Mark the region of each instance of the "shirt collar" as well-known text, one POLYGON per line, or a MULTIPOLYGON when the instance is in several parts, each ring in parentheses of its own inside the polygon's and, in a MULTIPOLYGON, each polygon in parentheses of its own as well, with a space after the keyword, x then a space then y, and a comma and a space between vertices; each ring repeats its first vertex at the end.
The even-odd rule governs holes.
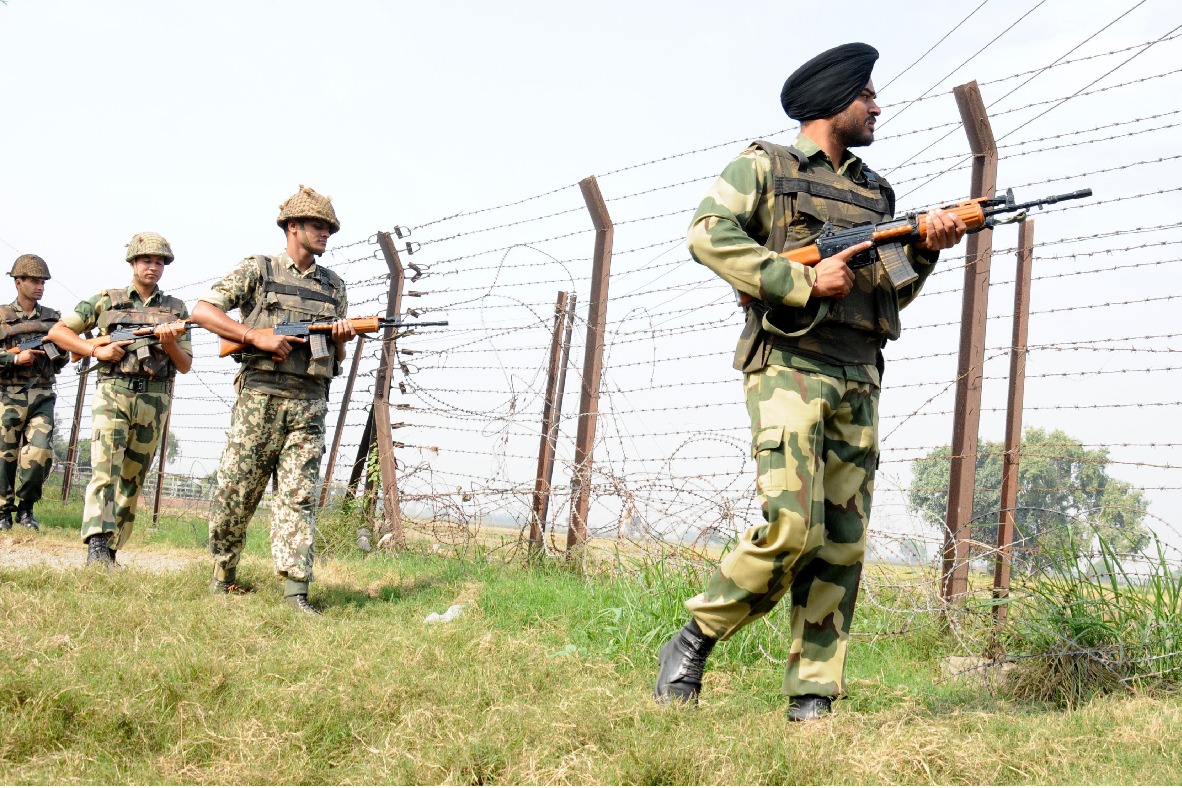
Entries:
POLYGON ((844 154, 840 166, 835 168, 829 158, 811 138, 801 132, 797 137, 792 146, 804 153, 813 163, 820 163, 839 174, 855 179, 860 178, 863 164, 861 159, 847 149, 844 154))
POLYGON ((150 306, 154 303, 160 301, 162 297, 162 289, 157 285, 154 291, 146 300, 141 297, 138 291, 133 284, 128 286, 127 291, 129 300, 134 303, 138 301, 145 306, 150 306))
POLYGON ((276 260, 288 270, 293 273, 298 277, 309 278, 313 276, 317 270, 318 266, 315 262, 305 271, 300 271, 292 257, 285 250, 276 255, 276 260))
POLYGON ((21 306, 18 298, 8 306, 19 314, 27 318, 39 317, 42 306, 39 303, 35 304, 32 311, 26 313, 21 306))

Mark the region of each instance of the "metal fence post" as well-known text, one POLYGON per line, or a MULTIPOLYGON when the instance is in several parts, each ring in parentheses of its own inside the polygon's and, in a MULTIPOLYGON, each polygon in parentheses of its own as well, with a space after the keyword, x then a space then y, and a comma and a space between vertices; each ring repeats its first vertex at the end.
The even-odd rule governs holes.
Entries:
MULTIPOLYGON (((1019 235, 1014 299, 1013 344, 1011 351, 1006 433, 1001 486, 1001 500, 997 536, 997 549, 993 595, 994 600, 1005 600, 1009 595, 1021 449, 1025 375, 1029 320, 1034 220, 1025 220, 1019 226, 1019 235)), ((1004 622, 1007 610, 1006 604, 996 604, 993 609, 995 619, 999 624, 1004 622)))
POLYGON ((170 395, 168 408, 165 415, 162 435, 159 449, 158 464, 153 504, 153 528, 158 526, 162 493, 162 487, 164 479, 169 430, 172 406, 172 398, 170 395))
POLYGON ((364 345, 365 336, 358 334, 350 371, 346 384, 325 472, 317 508, 323 508, 326 504, 328 497, 349 405, 364 345))
POLYGON ((566 351, 569 347, 569 331, 567 331, 567 342, 563 343, 563 329, 573 309, 573 295, 559 291, 555 307, 554 322, 549 358, 545 398, 543 408, 541 433, 529 538, 531 551, 539 549, 547 521, 551 487, 563 393, 559 378, 565 379, 566 351))
MULTIPOLYGON (((964 598, 968 589, 970 526, 972 518, 979 433, 982 383, 992 242, 992 230, 986 229, 967 237, 965 275, 962 308, 961 333, 952 439, 948 504, 946 520, 948 532, 943 553, 943 597, 949 602, 964 598)), ((992 129, 976 81, 954 88, 954 94, 973 155, 971 197, 993 197, 996 191, 997 151, 992 129)))
POLYGON ((606 325, 607 301, 614 228, 595 178, 591 176, 581 181, 579 185, 596 230, 596 236, 588 310, 586 343, 578 426, 575 450, 570 524, 567 536, 567 551, 586 541, 593 452, 598 413, 598 402, 602 371, 603 341, 606 325))
MULTIPOLYGON (((373 414, 381 475, 384 510, 383 524, 379 529, 380 534, 392 533, 394 544, 401 546, 404 542, 404 537, 397 485, 396 470, 389 405, 389 394, 395 355, 394 343, 396 331, 392 326, 383 330, 381 357, 375 380, 373 414)), ((376 236, 389 270, 390 278, 386 314, 388 318, 400 317, 403 284, 405 273, 390 233, 380 231, 376 236)))
POLYGON ((85 397, 91 358, 84 356, 78 371, 78 391, 76 397, 63 477, 61 494, 63 503, 67 501, 72 484, 76 465, 78 442, 78 436, 85 397))

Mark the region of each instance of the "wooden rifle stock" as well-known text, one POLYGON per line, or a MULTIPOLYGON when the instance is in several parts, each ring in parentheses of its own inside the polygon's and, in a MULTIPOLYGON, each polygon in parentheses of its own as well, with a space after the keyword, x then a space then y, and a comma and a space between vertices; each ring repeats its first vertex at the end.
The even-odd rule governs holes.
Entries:
MULTIPOLYGON (((913 228, 909 223, 901 222, 896 225, 876 230, 872 232, 867 240, 873 241, 876 246, 892 242, 912 243, 926 238, 926 211, 916 215, 917 227, 913 228)), ((978 230, 984 226, 986 217, 981 204, 985 198, 980 198, 942 207, 945 211, 959 217, 965 224, 968 231, 978 230)), ((821 261, 820 250, 815 244, 781 253, 788 260, 813 267, 821 261)), ((882 225, 896 224, 889 220, 882 225)))
MULTIPOLYGON (((71 362, 78 362, 87 355, 92 355, 96 348, 110 344, 115 341, 130 341, 154 335, 157 327, 151 325, 135 329, 121 329, 112 333, 85 340, 91 347, 89 354, 71 353, 71 362), (116 340, 116 336, 121 337, 116 340)), ((184 319, 161 325, 167 325, 175 328, 179 331, 185 331, 195 324, 192 320, 184 319)))
MULTIPOLYGON (((374 333, 382 328, 383 319, 377 316, 369 317, 347 318, 357 334, 364 334, 374 333)), ((312 333, 331 333, 333 321, 317 323, 297 324, 298 332, 286 335, 301 338, 312 333)), ((222 337, 218 356, 223 358, 229 355, 240 352, 247 348, 247 343, 230 340, 222 337)), ((269 334, 275 333, 274 328, 251 328, 248 333, 269 334)), ((281 361, 278 357, 272 356, 273 361, 281 361)))

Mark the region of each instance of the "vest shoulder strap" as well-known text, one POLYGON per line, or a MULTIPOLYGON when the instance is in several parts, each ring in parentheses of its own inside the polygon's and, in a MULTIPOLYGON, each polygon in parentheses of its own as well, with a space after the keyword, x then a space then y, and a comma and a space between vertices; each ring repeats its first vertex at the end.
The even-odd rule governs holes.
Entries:
POLYGON ((334 293, 336 274, 321 266, 317 266, 317 273, 315 281, 320 285, 320 289, 276 281, 271 257, 256 256, 260 261, 260 270, 262 275, 263 285, 262 289, 264 293, 273 293, 293 296, 298 298, 332 304, 336 303, 334 293))

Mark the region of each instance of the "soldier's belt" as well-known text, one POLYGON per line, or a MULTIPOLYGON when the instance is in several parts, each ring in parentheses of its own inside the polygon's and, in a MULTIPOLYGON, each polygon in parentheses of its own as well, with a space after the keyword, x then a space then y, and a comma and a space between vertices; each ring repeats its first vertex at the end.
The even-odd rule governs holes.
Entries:
POLYGON ((108 383, 113 386, 134 393, 171 393, 172 380, 151 380, 143 378, 135 378, 123 376, 117 377, 110 377, 100 378, 100 382, 108 383))

